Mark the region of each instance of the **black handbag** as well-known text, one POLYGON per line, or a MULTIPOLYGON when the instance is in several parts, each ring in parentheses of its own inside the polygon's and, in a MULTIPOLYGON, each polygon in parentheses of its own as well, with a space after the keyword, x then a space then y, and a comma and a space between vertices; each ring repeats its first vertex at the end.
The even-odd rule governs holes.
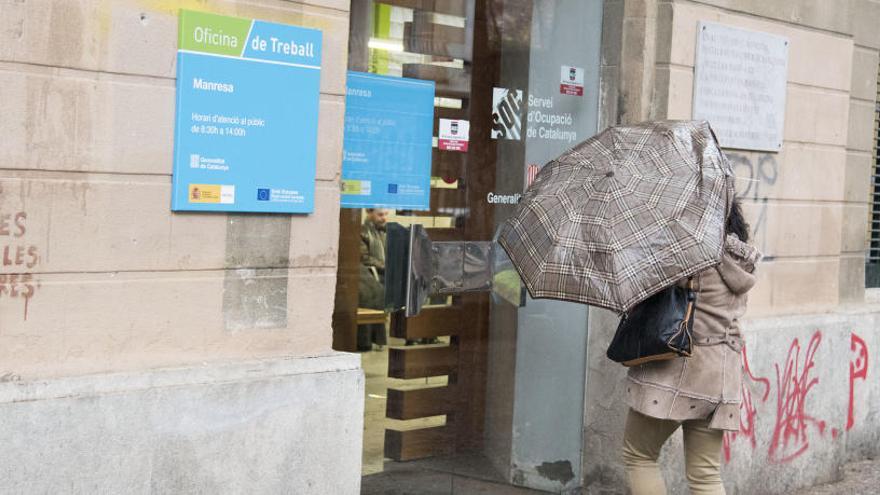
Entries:
POLYGON ((613 339, 606 353, 608 358, 625 366, 635 366, 646 362, 671 359, 681 356, 690 357, 692 353, 692 333, 696 303, 696 294, 693 289, 693 281, 689 278, 688 287, 684 288, 673 285, 650 297, 637 305, 622 317, 613 339))

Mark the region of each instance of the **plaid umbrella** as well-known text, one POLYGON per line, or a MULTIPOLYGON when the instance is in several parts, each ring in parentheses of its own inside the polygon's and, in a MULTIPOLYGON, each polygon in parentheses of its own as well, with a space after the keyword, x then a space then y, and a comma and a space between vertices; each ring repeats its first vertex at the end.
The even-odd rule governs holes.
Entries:
POLYGON ((532 297, 558 299, 590 304, 624 313, 644 299, 681 279, 721 262, 726 213, 734 193, 732 171, 706 121, 662 121, 610 128, 570 150, 543 167, 522 199, 516 212, 500 229, 499 242, 507 252, 532 297))

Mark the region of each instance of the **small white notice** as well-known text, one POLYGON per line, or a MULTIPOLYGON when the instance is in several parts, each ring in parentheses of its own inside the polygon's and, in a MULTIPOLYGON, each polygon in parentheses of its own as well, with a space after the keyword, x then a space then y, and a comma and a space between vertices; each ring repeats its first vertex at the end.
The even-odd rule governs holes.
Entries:
POLYGON ((583 96, 584 88, 584 69, 576 67, 563 65, 561 68, 560 93, 566 95, 579 96, 583 96))
POLYGON ((788 56, 788 40, 784 37, 715 23, 699 22, 695 67, 693 109, 693 119, 710 121, 722 147, 748 150, 779 151, 783 142, 788 56))
POLYGON ((438 140, 440 150, 467 152, 468 148, 469 134, 469 121, 465 120, 442 119, 442 117, 439 121, 438 140))

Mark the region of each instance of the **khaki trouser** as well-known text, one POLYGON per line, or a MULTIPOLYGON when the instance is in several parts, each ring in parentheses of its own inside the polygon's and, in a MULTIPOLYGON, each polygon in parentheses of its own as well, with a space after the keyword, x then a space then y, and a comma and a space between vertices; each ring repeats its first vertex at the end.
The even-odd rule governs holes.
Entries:
POLYGON ((657 462, 662 446, 678 427, 682 425, 687 477, 691 494, 721 495, 725 493, 720 474, 721 451, 723 431, 708 428, 709 420, 692 420, 681 422, 651 418, 630 409, 626 423, 623 450, 623 458, 631 490, 633 495, 663 495, 667 493, 664 481, 657 462))

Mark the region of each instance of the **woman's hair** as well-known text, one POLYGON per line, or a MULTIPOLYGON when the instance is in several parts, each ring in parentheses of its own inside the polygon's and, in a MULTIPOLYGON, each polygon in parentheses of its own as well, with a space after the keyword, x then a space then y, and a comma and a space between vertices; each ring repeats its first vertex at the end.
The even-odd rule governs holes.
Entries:
POLYGON ((741 204, 738 198, 735 198, 732 203, 731 208, 726 221, 725 229, 727 234, 734 234, 743 242, 748 242, 750 226, 746 221, 743 214, 741 204))

